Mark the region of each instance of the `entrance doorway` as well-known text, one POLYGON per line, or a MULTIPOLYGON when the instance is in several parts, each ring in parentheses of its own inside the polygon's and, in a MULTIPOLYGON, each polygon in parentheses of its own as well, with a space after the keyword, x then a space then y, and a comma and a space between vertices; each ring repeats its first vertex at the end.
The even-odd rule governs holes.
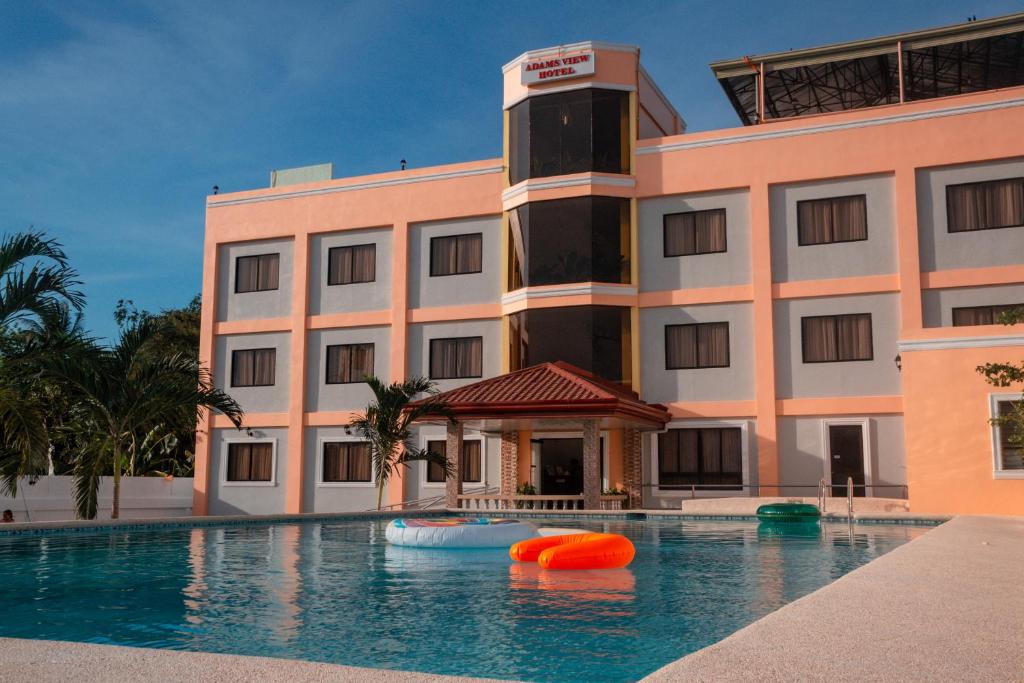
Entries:
POLYGON ((540 440, 540 495, 580 495, 583 490, 583 438, 547 438, 540 440))
POLYGON ((854 485, 853 495, 859 497, 866 496, 865 480, 864 431, 863 424, 828 424, 828 461, 831 472, 832 496, 847 497, 847 480, 852 477, 854 485))

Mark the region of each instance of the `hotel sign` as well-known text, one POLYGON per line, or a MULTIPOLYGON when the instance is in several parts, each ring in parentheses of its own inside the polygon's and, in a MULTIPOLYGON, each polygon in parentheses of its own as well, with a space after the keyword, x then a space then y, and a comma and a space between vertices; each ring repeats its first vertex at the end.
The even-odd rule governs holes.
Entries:
POLYGON ((567 55, 562 55, 555 57, 545 57, 526 61, 521 64, 521 85, 530 85, 591 75, 595 74, 595 53, 591 50, 567 55))

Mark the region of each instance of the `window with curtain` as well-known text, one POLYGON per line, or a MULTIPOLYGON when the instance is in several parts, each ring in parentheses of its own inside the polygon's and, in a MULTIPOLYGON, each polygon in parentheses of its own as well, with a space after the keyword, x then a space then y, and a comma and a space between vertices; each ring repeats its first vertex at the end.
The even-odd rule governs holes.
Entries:
POLYGON ((826 316, 802 317, 802 334, 803 362, 808 363, 873 360, 873 349, 871 315, 866 313, 826 316))
POLYGON ((273 443, 232 443, 228 445, 227 481, 232 482, 268 482, 272 480, 273 468, 273 443))
POLYGON ((666 369, 727 368, 730 364, 729 345, 729 324, 724 322, 665 326, 666 369))
POLYGON ((254 349, 236 350, 232 352, 231 385, 237 387, 271 386, 275 384, 276 348, 266 348, 264 349, 254 349))
POLYGON ((236 264, 235 293, 241 293, 274 290, 279 288, 279 253, 237 257, 236 264))
POLYGON ((324 442, 323 447, 322 470, 322 481, 326 483, 339 482, 370 482, 372 478, 371 456, 370 445, 366 442, 324 442))
POLYGON ((430 268, 430 276, 441 276, 478 273, 482 272, 482 233, 435 237, 431 239, 430 268))
POLYGON ((376 244, 366 244, 331 248, 328 252, 328 285, 338 285, 375 282, 375 274, 376 244))
POLYGON ((364 381, 366 377, 374 375, 374 344, 357 344, 329 345, 326 349, 326 384, 360 383, 364 381))
POLYGON ((947 208, 947 229, 949 233, 1024 226, 1024 178, 1012 178, 947 186, 946 190, 947 208))
MULTIPOLYGON (((1009 424, 999 424, 997 427, 998 445, 997 462, 1000 470, 1012 470, 1017 471, 1024 470, 1024 449, 1020 437, 1009 424)), ((999 400, 998 405, 998 417, 1005 419, 1014 415, 1021 407, 1021 402, 1017 400, 999 400)))
POLYGON ((1007 305, 998 305, 952 308, 952 320, 953 326, 967 326, 996 324, 1000 322, 1000 315, 1017 309, 1024 308, 1024 304, 1009 304, 1007 305))
POLYGON ((685 486, 708 487, 718 490, 739 489, 743 483, 742 462, 742 430, 737 427, 723 428, 693 428, 671 429, 658 435, 658 456, 659 486, 685 486))
POLYGON ((667 257, 727 252, 726 235, 726 209, 712 209, 710 210, 693 211, 664 215, 663 220, 663 254, 667 257))
POLYGON ((462 338, 434 339, 430 341, 429 375, 431 379, 477 378, 482 377, 482 337, 468 337, 462 338))
POLYGON ((867 236, 866 195, 848 196, 800 201, 797 203, 798 245, 805 246, 866 240, 867 236))
MULTIPOLYGON (((482 442, 478 440, 464 440, 461 466, 462 474, 463 483, 480 483, 482 479, 482 442)), ((433 463, 428 463, 427 476, 427 481, 431 483, 445 482, 444 470, 440 465, 433 463)), ((427 443, 428 450, 443 456, 446 454, 446 440, 432 440, 427 443)))

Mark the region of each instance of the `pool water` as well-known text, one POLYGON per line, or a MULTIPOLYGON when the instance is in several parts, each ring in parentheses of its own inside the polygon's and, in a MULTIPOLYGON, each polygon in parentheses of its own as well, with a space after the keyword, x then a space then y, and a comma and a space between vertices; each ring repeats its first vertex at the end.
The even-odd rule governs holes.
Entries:
POLYGON ((626 534, 638 548, 635 561, 626 569, 582 572, 549 572, 511 562, 504 550, 428 550, 389 546, 384 539, 385 521, 347 521, 0 537, 0 636, 52 639, 312 660, 359 666, 537 681, 633 681, 684 655, 700 649, 927 531, 924 527, 877 525, 850 527, 841 524, 760 526, 756 523, 649 519, 640 521, 557 521, 558 525, 626 534))

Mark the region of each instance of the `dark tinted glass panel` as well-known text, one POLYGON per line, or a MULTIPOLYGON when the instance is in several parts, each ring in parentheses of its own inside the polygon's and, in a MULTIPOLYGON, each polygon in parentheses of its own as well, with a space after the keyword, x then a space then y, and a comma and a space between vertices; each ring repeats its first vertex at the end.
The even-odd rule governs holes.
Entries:
POLYGON ((802 332, 803 361, 807 363, 873 360, 873 348, 871 314, 864 314, 804 317, 801 321, 802 332))
POLYGON ((703 428, 699 429, 672 429, 658 435, 658 453, 659 485, 668 487, 677 486, 693 486, 697 488, 727 489, 738 488, 742 485, 742 434, 740 428, 703 428))
POLYGON ((279 288, 279 254, 269 254, 239 257, 236 260, 236 269, 235 292, 240 293, 274 290, 279 288))
POLYGON ((628 173, 628 155, 624 151, 628 127, 628 93, 610 90, 585 89, 528 98, 510 109, 510 181, 514 184, 526 179, 591 171, 614 173, 628 173))
POLYGON ((521 206, 511 213, 510 220, 513 248, 511 252, 510 289, 531 286, 585 282, 629 283, 630 274, 629 247, 629 201, 619 198, 593 196, 531 203, 521 206))
POLYGON ((270 386, 275 384, 276 360, 276 349, 270 348, 268 349, 254 349, 236 350, 232 352, 231 387, 264 386, 270 386))
POLYGON ((234 443, 229 445, 226 481, 249 481, 264 482, 271 481, 273 469, 273 445, 269 443, 234 443))
POLYGON ((547 362, 564 361, 611 381, 629 382, 628 361, 630 357, 629 309, 605 305, 527 310, 510 316, 511 332, 510 337, 512 370, 547 362))

